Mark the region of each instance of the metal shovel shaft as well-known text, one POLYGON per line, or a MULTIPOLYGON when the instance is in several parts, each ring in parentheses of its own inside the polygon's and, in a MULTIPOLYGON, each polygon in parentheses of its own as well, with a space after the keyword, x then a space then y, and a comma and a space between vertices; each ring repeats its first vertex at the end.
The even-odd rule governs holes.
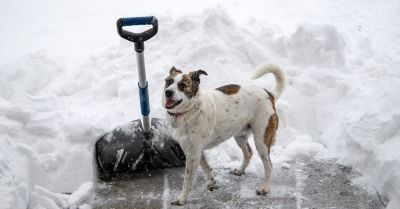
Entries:
POLYGON ((143 51, 141 52, 136 52, 137 63, 138 71, 138 76, 139 80, 138 84, 139 88, 139 94, 140 100, 141 110, 143 121, 143 128, 145 133, 150 132, 150 119, 149 115, 150 111, 149 101, 148 90, 148 83, 146 80, 145 64, 143 51))

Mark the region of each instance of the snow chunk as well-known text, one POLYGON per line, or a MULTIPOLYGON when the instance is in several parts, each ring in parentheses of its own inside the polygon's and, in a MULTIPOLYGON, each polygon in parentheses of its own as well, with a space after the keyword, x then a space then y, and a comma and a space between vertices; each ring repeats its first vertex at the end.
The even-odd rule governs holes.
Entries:
POLYGON ((85 201, 89 200, 92 196, 94 191, 94 187, 92 182, 88 182, 81 185, 78 190, 71 194, 69 198, 68 199, 68 203, 71 209, 77 208, 77 207, 85 201))
POLYGON ((345 54, 344 56, 345 43, 344 39, 335 27, 331 25, 300 25, 294 34, 281 43, 285 47, 278 47, 283 50, 279 52, 284 54, 292 61, 303 66, 307 66, 314 65, 320 67, 327 67, 331 68, 336 67, 341 67, 345 66, 345 54))
POLYGON ((64 208, 75 209, 89 209, 92 207, 86 203, 90 201, 94 193, 93 184, 92 182, 88 182, 81 185, 78 190, 73 193, 69 195, 58 193, 54 193, 42 187, 35 185, 35 187, 31 194, 31 201, 28 207, 34 209, 40 208, 53 209, 60 209, 64 208))
POLYGON ((296 135, 294 141, 289 144, 286 148, 285 152, 286 154, 289 158, 294 160, 299 159, 307 160, 316 157, 322 157, 327 156, 328 151, 326 150, 322 144, 315 141, 308 135, 302 134, 303 135, 300 134, 296 135))

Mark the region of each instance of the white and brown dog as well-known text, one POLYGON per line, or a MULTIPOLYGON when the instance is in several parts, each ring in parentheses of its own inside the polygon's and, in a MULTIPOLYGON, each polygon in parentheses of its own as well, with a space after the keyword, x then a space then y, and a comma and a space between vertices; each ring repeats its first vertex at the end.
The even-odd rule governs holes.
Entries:
POLYGON ((236 175, 243 174, 252 156, 252 150, 248 143, 249 134, 253 133, 256 148, 263 163, 265 174, 265 178, 262 186, 256 190, 258 195, 263 195, 267 193, 272 171, 272 163, 269 156, 271 147, 274 142, 276 131, 278 127, 278 118, 275 108, 275 100, 279 98, 285 87, 285 75, 280 68, 274 65, 265 64, 256 69, 253 78, 258 78, 268 73, 272 73, 276 80, 276 86, 271 92, 256 86, 248 86, 244 87, 232 84, 220 87, 208 92, 201 92, 199 88, 200 80, 200 75, 208 75, 204 70, 198 70, 185 74, 174 67, 170 70, 170 74, 165 80, 164 92, 162 101, 167 113, 167 119, 174 128, 173 133, 174 138, 179 142, 186 156, 186 165, 182 192, 178 199, 170 204, 182 205, 186 203, 191 185, 199 163, 207 176, 207 189, 214 190, 216 182, 211 169, 202 150, 212 148, 233 136, 243 153, 244 158, 240 167, 231 172, 236 175))

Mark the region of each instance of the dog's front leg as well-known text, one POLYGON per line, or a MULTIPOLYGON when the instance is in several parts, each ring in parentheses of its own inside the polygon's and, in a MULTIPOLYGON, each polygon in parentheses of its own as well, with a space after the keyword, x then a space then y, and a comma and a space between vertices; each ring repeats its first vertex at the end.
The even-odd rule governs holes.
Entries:
POLYGON ((213 175, 212 169, 209 165, 207 161, 206 157, 203 151, 201 152, 200 165, 202 168, 207 177, 207 189, 211 191, 212 191, 217 188, 216 183, 216 182, 213 175))
POLYGON ((183 186, 181 194, 178 199, 170 203, 173 205, 183 205, 186 203, 191 186, 194 177, 196 173, 197 168, 199 164, 200 158, 200 152, 191 150, 191 152, 186 152, 186 158, 185 173, 184 177, 183 186))

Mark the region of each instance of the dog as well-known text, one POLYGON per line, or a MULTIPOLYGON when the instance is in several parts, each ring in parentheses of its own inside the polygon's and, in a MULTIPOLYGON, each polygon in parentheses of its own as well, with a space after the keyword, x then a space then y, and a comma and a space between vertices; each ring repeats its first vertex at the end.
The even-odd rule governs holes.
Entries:
POLYGON ((173 136, 181 146, 186 156, 185 171, 182 192, 178 199, 170 203, 174 205, 185 205, 192 182, 199 163, 207 178, 207 188, 211 191, 216 188, 216 182, 211 168, 208 163, 203 151, 213 147, 232 137, 242 150, 244 158, 240 167, 230 171, 235 175, 242 175, 249 163, 253 153, 248 141, 248 137, 252 133, 254 137, 255 146, 264 166, 265 178, 261 187, 256 189, 257 195, 267 195, 272 169, 272 163, 270 157, 271 147, 274 143, 279 121, 275 106, 275 102, 284 90, 286 83, 286 75, 277 65, 265 64, 256 69, 252 79, 256 79, 271 72, 274 76, 276 81, 276 87, 271 91, 255 86, 242 86, 234 84, 225 85, 208 92, 202 92, 199 87, 201 75, 207 75, 206 71, 200 70, 184 73, 179 69, 172 67, 165 81, 162 103, 166 111, 166 118, 173 128, 173 136))

